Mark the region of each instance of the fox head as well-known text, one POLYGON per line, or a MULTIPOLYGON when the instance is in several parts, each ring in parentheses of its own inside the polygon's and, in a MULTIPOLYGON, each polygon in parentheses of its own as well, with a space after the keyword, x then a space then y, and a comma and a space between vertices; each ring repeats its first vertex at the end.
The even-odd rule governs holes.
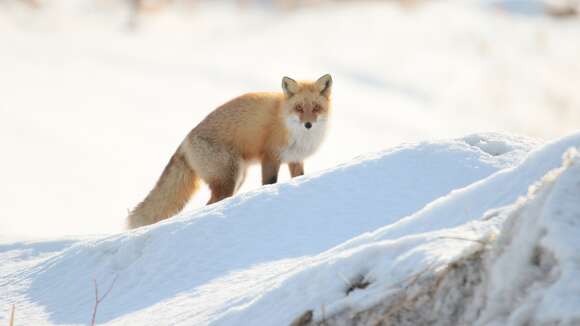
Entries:
POLYGON ((285 97, 284 110, 287 117, 292 120, 292 123, 300 123, 302 127, 308 130, 312 128, 316 128, 317 124, 324 124, 328 117, 330 109, 330 101, 332 82, 332 78, 328 73, 314 82, 308 81, 297 81, 288 77, 283 77, 282 82, 282 86, 285 97))

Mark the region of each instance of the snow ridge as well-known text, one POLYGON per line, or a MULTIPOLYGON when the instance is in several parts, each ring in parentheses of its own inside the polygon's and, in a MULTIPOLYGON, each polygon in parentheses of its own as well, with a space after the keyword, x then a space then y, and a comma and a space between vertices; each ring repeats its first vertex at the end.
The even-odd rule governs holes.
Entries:
POLYGON ((577 306, 578 244, 577 239, 579 155, 571 150, 562 166, 562 154, 572 147, 580 147, 580 133, 539 147, 526 155, 536 142, 497 134, 479 134, 456 140, 403 145, 387 151, 362 157, 331 170, 256 190, 157 224, 112 236, 66 242, 17 244, 0 247, 0 281, 0 310, 16 303, 22 322, 43 325, 86 323, 94 302, 92 283, 95 278, 103 290, 116 279, 115 286, 99 308, 98 323, 156 325, 171 322, 176 325, 285 325, 295 321, 344 325, 389 320, 401 324, 519 324, 522 320, 540 324, 558 320, 573 325, 578 319, 577 306))
POLYGON ((380 303, 370 308, 360 310, 346 309, 328 317, 320 318, 316 324, 333 325, 389 324, 404 325, 574 325, 580 324, 580 283, 577 276, 580 272, 580 240, 577 236, 580 232, 580 153, 573 147, 565 154, 563 166, 549 172, 536 184, 531 187, 529 193, 510 206, 497 211, 487 222, 492 223, 505 220, 497 232, 498 236, 477 239, 459 257, 443 267, 429 268, 386 292, 380 303))

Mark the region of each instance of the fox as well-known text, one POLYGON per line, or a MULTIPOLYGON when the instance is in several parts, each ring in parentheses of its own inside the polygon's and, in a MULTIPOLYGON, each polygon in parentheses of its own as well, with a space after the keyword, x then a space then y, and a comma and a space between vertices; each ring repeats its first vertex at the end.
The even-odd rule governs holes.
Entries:
POLYGON ((213 110, 196 126, 189 132, 170 159, 154 187, 148 194, 129 214, 126 225, 131 229, 156 223, 169 218, 180 212, 198 189, 201 181, 205 182, 211 191, 211 196, 206 205, 210 205, 232 196, 237 192, 245 180, 247 168, 254 163, 261 164, 262 185, 276 184, 281 164, 287 164, 290 174, 292 178, 304 175, 304 160, 314 154, 319 148, 326 136, 331 112, 331 93, 333 81, 329 73, 313 81, 297 81, 289 77, 282 77, 282 92, 262 92, 248 93, 235 98, 213 110))

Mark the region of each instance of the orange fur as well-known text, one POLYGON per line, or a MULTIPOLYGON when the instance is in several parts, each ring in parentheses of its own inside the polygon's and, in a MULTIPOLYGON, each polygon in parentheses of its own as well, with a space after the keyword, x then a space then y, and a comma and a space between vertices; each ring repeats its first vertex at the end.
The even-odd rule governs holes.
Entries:
POLYGON ((170 217, 180 211, 185 205, 197 188, 199 179, 208 183, 212 193, 208 205, 233 195, 243 183, 247 167, 251 162, 258 161, 262 166, 262 184, 276 183, 279 168, 282 163, 288 163, 293 177, 303 174, 303 159, 314 153, 324 137, 330 108, 330 97, 332 81, 330 75, 326 75, 314 82, 305 81, 297 82, 287 77, 283 79, 283 93, 249 93, 236 98, 215 109, 187 135, 168 164, 153 190, 149 194, 129 215, 129 227, 133 228, 153 223, 170 217))

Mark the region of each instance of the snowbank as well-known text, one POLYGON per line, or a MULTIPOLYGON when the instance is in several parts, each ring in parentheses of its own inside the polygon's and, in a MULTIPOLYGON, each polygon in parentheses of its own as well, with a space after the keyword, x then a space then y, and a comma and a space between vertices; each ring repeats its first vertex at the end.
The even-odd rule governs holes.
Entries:
MULTIPOLYGON (((363 157, 325 172, 262 188, 169 220, 163 223, 110 237, 60 243, 21 243, 4 246, 0 252, 2 260, 12 262, 2 268, 0 307, 5 307, 7 303, 17 302, 20 313, 33 323, 68 324, 85 323, 93 307, 93 278, 104 290, 116 279, 114 287, 99 309, 99 322, 160 324, 169 319, 188 324, 226 323, 237 314, 259 308, 259 298, 266 296, 290 276, 305 269, 336 251, 328 250, 362 234, 395 222, 455 189, 464 187, 506 167, 517 165, 536 142, 530 139, 483 133, 456 140, 403 145, 384 152, 363 157), (26 269, 16 262, 26 260, 26 269)), ((265 324, 287 321, 317 302, 330 302, 344 285, 342 278, 333 273, 333 277, 319 284, 333 283, 330 298, 325 291, 300 298, 301 304, 292 308, 277 306, 281 313, 268 313, 272 319, 265 324)), ((259 324, 264 322, 245 316, 246 320, 259 324)), ((344 277, 354 277, 347 272, 344 277)))
POLYGON ((531 189, 529 195, 512 208, 498 240, 486 259, 485 282, 476 293, 483 301, 477 308, 477 317, 475 325, 576 325, 580 324, 580 161, 580 156, 577 150, 570 150, 565 157, 563 167, 548 173, 541 183, 531 189))
MULTIPOLYGON (((580 283, 577 278, 580 273, 580 222, 580 156, 576 148, 565 154, 563 167, 551 171, 537 184, 531 187, 528 195, 510 206, 497 211, 481 223, 492 225, 501 225, 498 231, 487 235, 484 231, 470 238, 476 244, 465 245, 466 250, 449 264, 430 267, 401 282, 382 289, 383 300, 369 308, 351 305, 330 316, 318 316, 327 325, 377 324, 382 321, 399 325, 580 325, 580 283), (497 241, 494 234, 499 234, 497 241)), ((469 243, 468 232, 462 232, 462 238, 454 238, 469 243)), ((295 323, 303 326, 309 323, 295 323)), ((309 311, 305 316, 313 315, 309 311)))
POLYGON ((485 242, 497 232, 506 214, 506 209, 499 209, 511 205, 521 196, 525 195, 529 187, 551 170, 561 165, 561 157, 568 148, 580 146, 580 133, 546 145, 534 151, 518 166, 504 170, 464 188, 456 190, 434 201, 414 214, 378 229, 374 232, 361 235, 312 259, 308 267, 301 269, 285 279, 283 283, 243 309, 230 311, 223 320, 225 325, 234 325, 243 321, 249 321, 253 324, 273 325, 279 323, 288 323, 292 320, 287 312, 296 312, 295 318, 312 309, 314 320, 321 320, 336 314, 339 321, 350 321, 357 312, 369 309, 392 293, 400 295, 408 280, 430 271, 436 271, 456 261, 471 251, 478 250, 480 241, 485 242), (364 291, 355 291, 346 295, 352 284, 369 282, 364 291), (276 314, 260 313, 275 310, 276 314))
POLYGON ((401 325, 465 323, 479 325, 574 323, 578 322, 578 232, 580 157, 572 150, 561 168, 561 156, 571 147, 580 147, 580 133, 539 147, 526 155, 535 142, 528 139, 484 133, 456 140, 402 145, 394 149, 361 158, 327 171, 256 190, 151 226, 104 238, 7 243, 0 246, 0 318, 5 318, 10 304, 16 304, 18 321, 28 324, 86 324, 94 307, 94 280, 102 293, 112 286, 110 293, 99 306, 97 322, 111 324, 242 325, 326 324, 349 325, 387 320, 401 325))

